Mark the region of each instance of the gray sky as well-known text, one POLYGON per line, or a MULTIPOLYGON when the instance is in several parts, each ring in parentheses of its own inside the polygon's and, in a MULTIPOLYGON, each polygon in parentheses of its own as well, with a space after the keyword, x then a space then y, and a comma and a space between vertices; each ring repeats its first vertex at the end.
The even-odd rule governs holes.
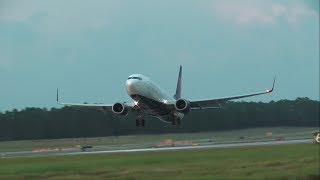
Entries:
POLYGON ((174 95, 179 65, 183 65, 183 97, 191 100, 196 99, 214 98, 249 93, 267 89, 272 85, 273 77, 277 76, 275 92, 269 95, 244 99, 246 101, 265 101, 308 97, 319 101, 319 0, 261 0, 257 1, 243 0, 211 0, 207 1, 175 0, 152 1, 148 0, 93 1, 71 0, 67 1, 57 0, 53 1, 31 0, 27 1, 7 0, 0 0, 0 111, 33 107, 58 107, 55 102, 56 87, 60 89, 62 100, 70 102, 90 102, 113 103, 120 101, 130 101, 125 90, 125 80, 130 74, 141 73, 149 77, 170 94, 174 95))

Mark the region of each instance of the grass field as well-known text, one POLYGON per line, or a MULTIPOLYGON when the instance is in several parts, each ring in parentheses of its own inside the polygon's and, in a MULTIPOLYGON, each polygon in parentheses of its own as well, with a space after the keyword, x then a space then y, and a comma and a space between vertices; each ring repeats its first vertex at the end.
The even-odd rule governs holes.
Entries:
POLYGON ((139 135, 111 137, 83 138, 43 140, 12 141, 4 142, 0 142, 0 152, 17 151, 31 150, 41 148, 70 148, 75 147, 78 145, 90 145, 96 147, 101 147, 124 146, 130 146, 139 145, 139 147, 152 147, 157 145, 167 139, 171 139, 175 141, 190 141, 193 143, 204 143, 210 141, 215 143, 219 143, 229 141, 250 141, 269 140, 273 140, 277 137, 283 137, 286 139, 291 139, 312 138, 312 132, 320 129, 317 127, 271 127, 269 128, 255 128, 239 130, 207 132, 191 133, 169 134, 143 135, 139 135), (272 132, 272 136, 266 136, 266 132, 272 132), (244 137, 244 139, 240 140, 239 137, 244 137))
POLYGON ((296 145, 282 145, 258 147, 219 149, 195 150, 156 152, 100 154, 65 156, 28 158, 14 158, 0 159, 0 179, 228 179, 232 178, 247 179, 249 178, 254 179, 289 179, 293 178, 306 179, 320 179, 319 164, 319 151, 320 146, 316 144, 298 144, 296 145))

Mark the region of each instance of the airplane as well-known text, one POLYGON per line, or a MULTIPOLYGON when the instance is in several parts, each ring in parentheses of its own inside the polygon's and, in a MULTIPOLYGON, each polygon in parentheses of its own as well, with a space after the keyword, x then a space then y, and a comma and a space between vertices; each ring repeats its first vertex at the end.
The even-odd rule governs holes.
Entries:
POLYGON ((127 116, 129 112, 136 114, 136 126, 145 126, 145 121, 143 117, 146 115, 157 118, 162 121, 174 125, 179 125, 184 116, 188 114, 191 111, 208 109, 221 108, 221 105, 231 100, 255 96, 264 94, 268 94, 273 91, 276 77, 274 79, 272 88, 261 92, 254 93, 236 96, 225 97, 221 98, 203 100, 189 101, 181 96, 182 82, 182 66, 180 66, 175 96, 172 97, 164 92, 163 90, 147 77, 141 74, 131 74, 126 81, 126 90, 128 95, 132 98, 133 103, 119 102, 112 104, 97 104, 65 103, 59 101, 59 91, 57 88, 57 103, 66 106, 88 107, 92 107, 104 110, 110 110, 114 113, 120 116, 127 116))

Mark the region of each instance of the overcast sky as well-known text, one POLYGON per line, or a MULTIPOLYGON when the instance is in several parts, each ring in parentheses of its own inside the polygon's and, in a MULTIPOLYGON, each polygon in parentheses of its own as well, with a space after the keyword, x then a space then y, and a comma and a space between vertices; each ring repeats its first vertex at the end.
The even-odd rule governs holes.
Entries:
POLYGON ((278 76, 274 94, 245 99, 245 101, 261 101, 268 102, 272 100, 289 99, 305 96, 319 101, 319 0, 259 0, 254 1, 244 0, 198 0, 116 0, 112 1, 64 0, 45 1, 41 0, 0 0, 0 111, 33 107, 61 107, 55 104, 56 87, 60 89, 62 100, 70 102, 87 102, 114 103, 118 101, 130 101, 125 90, 125 81, 130 74, 139 73, 146 75, 170 94, 174 95, 179 65, 183 65, 183 97, 189 100, 222 97, 232 95, 237 95, 260 91, 271 87, 274 76, 278 76))

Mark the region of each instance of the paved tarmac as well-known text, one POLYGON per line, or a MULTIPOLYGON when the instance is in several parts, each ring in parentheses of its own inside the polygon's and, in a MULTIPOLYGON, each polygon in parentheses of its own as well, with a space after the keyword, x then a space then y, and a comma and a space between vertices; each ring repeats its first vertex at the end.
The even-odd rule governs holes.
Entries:
POLYGON ((168 147, 163 147, 133 148, 129 148, 123 149, 123 147, 113 148, 114 149, 90 148, 86 149, 86 151, 82 151, 78 148, 74 148, 59 150, 59 149, 44 151, 28 151, 8 152, 4 152, 0 153, 0 158, 7 158, 30 157, 53 156, 73 155, 90 154, 116 153, 122 153, 145 152, 168 151, 188 150, 197 149, 203 149, 226 148, 244 147, 265 146, 279 145, 288 144, 295 144, 308 143, 312 143, 312 139, 300 139, 298 140, 272 141, 247 142, 231 143, 226 143, 201 145, 201 144, 190 146, 168 147))

